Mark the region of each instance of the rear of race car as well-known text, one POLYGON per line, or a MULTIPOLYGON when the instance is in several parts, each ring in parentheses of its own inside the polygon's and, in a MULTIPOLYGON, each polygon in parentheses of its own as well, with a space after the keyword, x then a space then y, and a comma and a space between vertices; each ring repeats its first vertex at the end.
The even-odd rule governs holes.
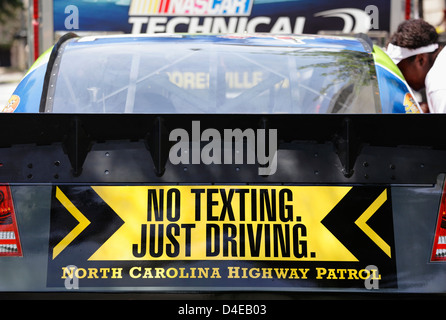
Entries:
POLYGON ((50 64, 41 82, 44 94, 37 99, 21 99, 14 113, 1 114, 0 181, 4 181, 0 230, 6 239, 0 239, 1 292, 116 293, 257 294, 340 294, 369 295, 445 294, 446 288, 444 201, 445 146, 441 138, 443 115, 385 114, 394 112, 415 113, 419 110, 411 91, 378 49, 356 39, 306 37, 238 36, 180 36, 162 37, 73 37, 57 45, 45 63, 50 64), (175 42, 175 52, 165 51, 175 42))

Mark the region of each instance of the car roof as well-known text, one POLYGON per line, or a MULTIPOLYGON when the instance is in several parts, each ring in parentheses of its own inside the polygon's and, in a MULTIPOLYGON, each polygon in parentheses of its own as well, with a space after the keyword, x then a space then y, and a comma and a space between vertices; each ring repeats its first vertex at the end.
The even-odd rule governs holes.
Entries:
MULTIPOLYGON (((353 58, 357 53, 373 55, 374 45, 366 35, 350 36, 308 35, 264 34, 179 34, 140 34, 136 35, 130 34, 98 35, 78 35, 74 33, 66 33, 59 40, 45 55, 44 63, 39 63, 39 68, 33 66, 32 70, 45 68, 47 74, 39 76, 35 74, 31 77, 29 72, 25 80, 38 77, 38 88, 29 89, 31 81, 22 81, 17 90, 17 94, 22 96, 22 102, 18 112, 44 112, 45 108, 50 74, 56 61, 60 59, 69 51, 77 49, 99 48, 103 46, 125 46, 129 44, 148 45, 153 44, 166 45, 166 50, 172 49, 172 44, 179 43, 189 46, 194 44, 201 45, 216 45, 253 47, 266 48, 271 47, 291 49, 295 48, 307 53, 316 52, 351 53, 353 58), (35 101, 40 100, 40 107, 35 111, 35 102, 25 104, 26 100, 35 101), (34 97, 30 96, 34 91, 34 97)), ((45 69, 39 73, 45 73, 45 69)))
POLYGON ((263 34, 143 34, 139 35, 125 34, 117 35, 99 35, 78 37, 70 41, 65 50, 69 50, 70 46, 83 45, 119 44, 132 43, 136 42, 141 43, 149 42, 168 43, 186 41, 190 43, 195 42, 234 45, 276 47, 301 48, 313 49, 317 50, 324 49, 335 51, 352 51, 368 53, 372 52, 373 45, 366 36, 360 35, 356 37, 317 35, 285 35, 263 34))

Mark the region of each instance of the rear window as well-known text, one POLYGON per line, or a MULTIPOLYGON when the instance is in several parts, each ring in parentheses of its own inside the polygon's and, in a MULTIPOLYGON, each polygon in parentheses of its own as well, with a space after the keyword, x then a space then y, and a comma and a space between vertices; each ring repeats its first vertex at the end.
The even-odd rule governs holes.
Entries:
POLYGON ((45 112, 66 113, 375 113, 380 111, 375 91, 376 77, 371 54, 354 51, 272 46, 249 46, 198 41, 172 40, 168 41, 131 41, 93 45, 79 42, 65 50, 53 73, 45 112))

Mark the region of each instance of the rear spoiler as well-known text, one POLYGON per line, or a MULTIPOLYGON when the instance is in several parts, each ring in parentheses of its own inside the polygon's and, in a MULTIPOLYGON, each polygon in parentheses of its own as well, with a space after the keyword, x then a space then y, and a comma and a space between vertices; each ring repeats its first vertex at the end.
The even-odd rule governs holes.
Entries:
MULTIPOLYGON (((392 114, 386 115, 342 115, 338 114, 316 115, 301 115, 279 114, 270 115, 234 114, 33 114, 5 114, 0 114, 0 181, 7 183, 220 183, 278 183, 335 185, 344 184, 435 184, 439 173, 446 173, 446 141, 443 130, 446 115, 437 114, 407 115, 392 114), (277 171, 270 175, 258 175, 258 169, 261 164, 244 162, 224 164, 187 163, 173 164, 169 159, 169 153, 175 142, 168 138, 173 129, 182 129, 186 131, 190 140, 197 139, 197 132, 192 132, 192 123, 200 124, 199 140, 204 129, 214 129, 223 137, 225 129, 252 129, 277 130, 277 171)), ((209 142, 201 138, 201 148, 209 142)))

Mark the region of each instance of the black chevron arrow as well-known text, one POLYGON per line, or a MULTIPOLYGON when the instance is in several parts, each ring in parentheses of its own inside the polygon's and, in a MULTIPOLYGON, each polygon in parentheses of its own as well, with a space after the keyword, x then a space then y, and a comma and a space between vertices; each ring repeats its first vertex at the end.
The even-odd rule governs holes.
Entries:
MULTIPOLYGON (((322 223, 360 262, 377 263, 381 261, 388 261, 389 257, 385 253, 355 222, 368 208, 386 189, 382 187, 353 187, 349 192, 329 213, 322 221, 322 223)), ((389 190, 388 191, 387 199, 374 214, 370 220, 374 220, 375 216, 380 220, 378 224, 371 221, 368 224, 382 238, 393 248, 393 224, 389 190)))
MULTIPOLYGON (((123 224, 124 222, 96 193, 91 187, 85 186, 60 186, 59 189, 77 209, 90 222, 86 228, 74 239, 69 244, 60 254, 56 259, 70 259, 70 261, 85 261, 101 247, 105 241, 111 237, 123 224)), ((63 205, 55 199, 52 204, 51 221, 50 246, 50 250, 64 238, 77 224, 74 218, 63 205)))

